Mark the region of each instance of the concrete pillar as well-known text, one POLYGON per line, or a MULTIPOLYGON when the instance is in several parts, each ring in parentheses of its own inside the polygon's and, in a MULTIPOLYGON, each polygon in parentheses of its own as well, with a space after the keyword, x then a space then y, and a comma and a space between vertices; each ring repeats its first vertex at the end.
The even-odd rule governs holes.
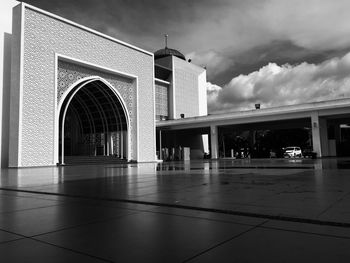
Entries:
POLYGON ((201 135, 202 139, 202 142, 203 152, 208 153, 209 151, 209 145, 208 134, 203 134, 201 135))
POLYGON ((123 135, 124 131, 120 131, 120 158, 123 159, 124 157, 124 133, 123 135))
POLYGON ((109 147, 108 138, 108 134, 106 131, 104 134, 104 155, 107 156, 109 155, 109 147))
POLYGON ((330 156, 329 146, 328 133, 327 124, 327 120, 322 118, 319 118, 319 126, 321 143, 321 147, 322 155, 323 157, 328 156, 330 156))
POLYGON ((121 148, 122 156, 123 160, 124 158, 128 160, 130 160, 131 157, 129 153, 130 153, 129 149, 128 132, 129 131, 126 130, 122 131, 121 143, 122 149, 121 148))
POLYGON ((162 153, 162 132, 163 131, 159 130, 159 160, 162 160, 162 156, 163 158, 162 153))
POLYGON ((319 123, 319 119, 318 112, 313 112, 311 115, 311 119, 312 137, 313 151, 316 152, 318 157, 322 157, 321 144, 320 134, 319 123))
POLYGON ((2 121, 0 123, 0 159, 0 168, 7 168, 9 164, 9 130, 10 102, 10 98, 11 76, 11 34, 5 33, 0 36, 0 63, 3 62, 3 70, 0 70, 0 117, 2 121), (4 38, 2 41, 2 35, 4 38), (3 43, 3 49, 1 48, 3 43))
POLYGON ((211 158, 213 159, 217 159, 218 157, 218 130, 217 126, 213 125, 210 126, 211 150, 210 148, 211 154, 211 158))
POLYGON ((111 155, 115 154, 113 152, 113 140, 112 133, 107 133, 107 155, 111 155))
POLYGON ((327 156, 328 154, 328 137, 327 124, 327 120, 323 119, 318 116, 318 112, 313 112, 311 115, 312 138, 313 146, 313 151, 316 152, 318 157, 327 156))

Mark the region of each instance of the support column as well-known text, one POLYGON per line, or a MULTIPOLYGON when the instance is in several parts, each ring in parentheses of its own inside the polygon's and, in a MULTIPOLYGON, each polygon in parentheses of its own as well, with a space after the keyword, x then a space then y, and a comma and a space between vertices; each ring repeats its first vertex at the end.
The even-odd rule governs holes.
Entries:
POLYGON ((318 157, 327 156, 328 154, 328 138, 327 125, 327 121, 326 119, 322 119, 318 116, 318 112, 313 112, 311 115, 312 136, 313 150, 315 152, 316 152, 318 157))
POLYGON ((112 133, 107 133, 107 155, 111 155, 115 154, 113 152, 113 140, 112 133))
POLYGON ((120 158, 123 159, 124 157, 124 134, 122 133, 124 133, 123 129, 120 133, 120 158))
POLYGON ((327 124, 327 120, 322 118, 319 118, 319 123, 321 146, 322 155, 323 157, 331 155, 330 154, 329 148, 328 131, 327 124))
POLYGON ((104 132, 104 155, 107 156, 109 155, 109 148, 108 137, 108 133, 106 132, 104 132))
POLYGON ((159 130, 159 160, 162 160, 162 132, 163 131, 159 130))
POLYGON ((218 157, 218 130, 217 126, 213 125, 211 125, 210 128, 211 147, 210 151, 211 153, 211 158, 213 159, 217 159, 218 157))
POLYGON ((311 121, 312 135, 312 139, 313 151, 316 152, 318 157, 322 157, 321 147, 321 143, 319 125, 319 119, 318 112, 313 112, 311 115, 311 121))

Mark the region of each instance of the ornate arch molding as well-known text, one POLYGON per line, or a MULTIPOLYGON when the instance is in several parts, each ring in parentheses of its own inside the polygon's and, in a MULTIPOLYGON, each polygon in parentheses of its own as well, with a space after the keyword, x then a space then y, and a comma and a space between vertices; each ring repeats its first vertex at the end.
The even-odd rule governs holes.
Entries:
POLYGON ((102 82, 105 86, 111 90, 119 102, 121 106, 123 111, 123 115, 125 119, 126 125, 127 138, 126 142, 126 149, 127 159, 130 160, 130 150, 129 152, 130 144, 130 117, 126 108, 125 101, 121 98, 119 93, 114 89, 112 85, 102 78, 95 76, 90 76, 92 77, 87 77, 80 80, 76 83, 71 86, 65 93, 63 97, 58 106, 59 118, 59 122, 58 127, 61 127, 59 131, 59 135, 62 138, 61 143, 61 154, 60 163, 64 165, 64 158, 65 156, 64 151, 64 147, 65 121, 67 112, 70 105, 73 99, 77 93, 89 84, 97 81, 102 82))
POLYGON ((75 94, 83 87, 87 84, 92 82, 95 81, 100 81, 104 83, 116 96, 118 100, 122 106, 127 120, 128 125, 130 125, 130 115, 125 102, 121 95, 109 82, 102 78, 98 76, 89 76, 91 77, 86 77, 81 79, 77 81, 73 84, 65 91, 60 100, 57 107, 58 112, 60 113, 62 109, 67 102, 72 99, 75 94))
POLYGON ((127 123, 127 154, 126 158, 129 160, 136 160, 138 155, 138 137, 137 133, 138 129, 138 114, 137 110, 138 92, 138 78, 135 76, 121 72, 111 70, 78 60, 56 54, 56 117, 55 144, 56 148, 55 153, 55 158, 58 164, 60 162, 59 157, 60 148, 59 147, 60 125, 60 113, 65 110, 66 103, 83 87, 90 82, 99 81, 108 87, 115 95, 122 107, 127 123))

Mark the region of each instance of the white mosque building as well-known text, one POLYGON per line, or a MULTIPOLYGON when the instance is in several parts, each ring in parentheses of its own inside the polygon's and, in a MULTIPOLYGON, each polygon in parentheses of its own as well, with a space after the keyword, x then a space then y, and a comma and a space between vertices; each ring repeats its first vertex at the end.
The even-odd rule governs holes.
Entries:
POLYGON ((1 53, 3 64, 1 79, 2 110, 1 157, 2 167, 46 166, 66 163, 76 156, 110 156, 131 161, 144 162, 156 161, 156 119, 163 120, 207 115, 206 92, 206 70, 187 61, 179 51, 165 47, 154 54, 22 2, 13 8, 12 22, 12 30, 2 33, 1 53))
POLYGON ((0 36, 0 59, 2 67, 0 71, 1 163, 1 167, 18 167, 51 166, 74 162, 74 158, 90 156, 90 160, 106 157, 120 160, 142 162, 153 162, 168 156, 176 154, 183 159, 184 149, 188 150, 187 159, 203 158, 204 152, 210 152, 212 158, 220 158, 220 132, 237 127, 248 130, 265 129, 283 126, 287 128, 302 127, 310 131, 310 144, 319 157, 338 155, 339 149, 346 148, 348 138, 342 134, 342 129, 347 128, 350 121, 350 99, 343 99, 265 109, 211 115, 207 115, 206 80, 206 69, 189 62, 181 52, 167 47, 152 53, 40 9, 24 3, 13 6, 4 6, 9 15, 5 24, 0 36))

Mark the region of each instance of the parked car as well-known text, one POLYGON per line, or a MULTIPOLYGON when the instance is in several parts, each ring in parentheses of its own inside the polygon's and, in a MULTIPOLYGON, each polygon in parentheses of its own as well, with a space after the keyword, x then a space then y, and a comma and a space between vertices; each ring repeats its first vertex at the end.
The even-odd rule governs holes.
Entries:
POLYGON ((302 152, 300 147, 294 146, 289 146, 291 147, 286 147, 284 150, 284 157, 290 157, 288 158, 295 157, 302 157, 302 152))

